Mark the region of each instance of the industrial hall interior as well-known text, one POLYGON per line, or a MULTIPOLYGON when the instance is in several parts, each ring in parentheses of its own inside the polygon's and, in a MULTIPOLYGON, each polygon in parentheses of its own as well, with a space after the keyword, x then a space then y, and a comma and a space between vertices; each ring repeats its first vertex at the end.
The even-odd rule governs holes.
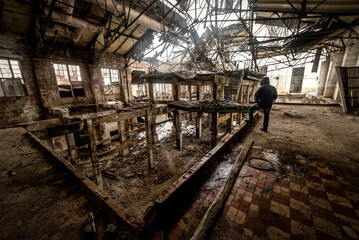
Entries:
POLYGON ((359 0, 0 0, 0 240, 201 240, 352 239, 359 239, 359 0))

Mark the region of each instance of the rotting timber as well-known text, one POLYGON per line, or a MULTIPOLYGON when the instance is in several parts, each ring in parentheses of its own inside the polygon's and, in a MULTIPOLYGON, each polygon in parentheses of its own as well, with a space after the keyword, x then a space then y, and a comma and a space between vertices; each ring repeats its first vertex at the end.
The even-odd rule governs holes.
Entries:
POLYGON ((144 217, 142 220, 131 221, 126 214, 125 208, 115 200, 97 184, 97 185, 87 177, 65 158, 55 151, 53 149, 46 141, 42 140, 32 132, 28 132, 28 135, 47 152, 56 163, 59 163, 69 171, 82 185, 84 191, 87 195, 94 203, 105 211, 112 220, 123 227, 127 235, 136 239, 142 237, 150 231, 152 224, 157 225, 160 220, 167 216, 168 210, 176 204, 180 204, 182 197, 192 191, 193 183, 200 179, 203 174, 211 165, 216 163, 218 157, 230 148, 230 146, 242 139, 251 126, 245 123, 240 126, 241 127, 229 135, 230 136, 220 143, 207 154, 191 168, 187 171, 176 181, 156 200, 154 205, 148 208, 144 217))
POLYGON ((179 194, 189 191, 191 184, 203 174, 206 169, 216 162, 217 157, 221 155, 231 144, 241 138, 250 127, 246 124, 241 124, 243 119, 241 114, 246 112, 249 105, 232 102, 224 100, 224 86, 218 87, 216 81, 224 85, 229 80, 222 76, 218 77, 212 74, 205 77, 212 88, 212 100, 203 101, 199 89, 197 97, 198 101, 180 101, 180 85, 175 83, 173 89, 177 89, 173 94, 175 100, 168 104, 143 103, 129 108, 120 108, 115 105, 103 106, 98 111, 81 114, 63 109, 49 109, 52 113, 61 117, 62 124, 58 124, 48 129, 44 126, 35 133, 28 132, 30 136, 75 176, 83 186, 84 190, 93 201, 108 213, 113 220, 125 228, 129 236, 138 238, 165 216, 169 206, 173 206, 178 200, 179 194), (192 139, 200 140, 210 136, 207 146, 208 150, 193 164, 188 167, 182 175, 154 199, 153 204, 142 206, 147 208, 142 217, 134 218, 129 216, 124 205, 103 187, 109 177, 114 181, 121 181, 111 172, 107 170, 111 162, 121 165, 127 162, 118 159, 125 159, 132 154, 132 149, 141 143, 146 148, 144 152, 147 159, 147 176, 154 174, 159 160, 155 156, 158 140, 156 130, 158 125, 168 122, 173 122, 175 132, 174 137, 175 145, 179 153, 189 147, 184 142, 183 130, 182 121, 190 121, 192 109, 179 109, 180 104, 199 105, 206 106, 217 111, 214 112, 207 111, 199 112, 195 119, 195 127, 196 131, 192 139), (55 142, 60 145, 59 149, 54 149, 45 138, 52 138, 53 147, 55 142), (69 148, 61 148, 61 139, 64 135, 69 148), (209 131, 203 133, 203 127, 207 121, 211 122, 209 131), (157 116, 166 115, 166 120, 158 121, 157 116), (84 143, 80 146, 75 146, 80 137, 84 143), (221 105, 228 109, 229 113, 221 112, 221 105), (225 132, 219 137, 221 125, 225 132), (105 129, 110 126, 114 130, 108 135, 109 130, 105 129), (85 172, 83 165, 91 166, 85 172), (139 133, 145 133, 145 137, 139 137, 139 133), (235 116, 238 124, 233 124, 235 116), (70 152, 65 156, 66 151, 70 152))

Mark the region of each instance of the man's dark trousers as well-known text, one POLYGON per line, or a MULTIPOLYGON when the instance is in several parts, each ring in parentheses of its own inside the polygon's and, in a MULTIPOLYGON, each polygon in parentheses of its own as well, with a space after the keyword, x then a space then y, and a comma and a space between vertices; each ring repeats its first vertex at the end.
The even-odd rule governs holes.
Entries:
MULTIPOLYGON (((269 115, 271 107, 263 107, 264 118, 263 127, 263 128, 266 132, 268 128, 269 119, 269 115)), ((253 122, 253 114, 255 110, 259 110, 261 108, 257 103, 253 105, 249 108, 249 121, 252 122, 253 122)))

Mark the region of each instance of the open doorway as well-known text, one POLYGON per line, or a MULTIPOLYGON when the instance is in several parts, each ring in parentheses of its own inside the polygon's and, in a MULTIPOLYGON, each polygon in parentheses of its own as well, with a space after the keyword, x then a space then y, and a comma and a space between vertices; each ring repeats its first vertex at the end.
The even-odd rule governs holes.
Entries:
POLYGON ((298 68, 293 68, 292 76, 291 80, 290 91, 292 93, 300 93, 302 89, 302 86, 304 74, 304 67, 300 67, 298 68))

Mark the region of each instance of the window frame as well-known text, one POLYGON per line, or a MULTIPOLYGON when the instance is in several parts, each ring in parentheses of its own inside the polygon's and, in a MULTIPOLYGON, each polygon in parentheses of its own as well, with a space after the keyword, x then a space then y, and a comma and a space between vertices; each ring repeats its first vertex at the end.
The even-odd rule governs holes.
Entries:
POLYGON ((86 95, 84 87, 83 77, 81 74, 81 65, 77 63, 69 62, 63 62, 59 61, 57 62, 51 62, 52 68, 54 75, 57 88, 58 92, 59 98, 81 98, 86 97, 86 95), (70 97, 61 97, 60 92, 59 86, 56 75, 56 70, 54 66, 55 64, 58 65, 66 65, 67 77, 70 84, 69 86, 70 86, 72 96, 70 97), (80 75, 80 81, 72 81, 70 73, 69 65, 74 66, 78 66, 80 75), (81 82, 83 92, 83 96, 75 96, 73 89, 73 87, 72 82, 77 82, 81 82))
POLYGON ((28 96, 28 92, 26 82, 23 74, 21 65, 20 58, 19 58, 0 56, 0 60, 5 60, 8 62, 10 69, 10 70, 12 77, 8 78, 4 77, 0 77, 0 84, 5 96, 0 97, 1 98, 5 98, 22 97, 26 97, 28 96), (6 96, 6 93, 4 89, 3 82, 1 79, 9 79, 13 80, 20 79, 24 89, 24 95, 16 96, 6 96), (18 64, 19 69, 21 76, 21 78, 17 77, 15 77, 13 68, 10 62, 11 61, 16 61, 18 64))
POLYGON ((120 85, 120 73, 118 69, 105 67, 101 67, 100 72, 101 70, 101 75, 103 82, 104 86, 115 85, 120 85), (104 78, 102 74, 103 72, 103 70, 108 70, 108 72, 110 80, 110 84, 105 84, 104 78), (116 71, 117 73, 117 80, 119 81, 112 81, 112 72, 110 71, 116 71))

